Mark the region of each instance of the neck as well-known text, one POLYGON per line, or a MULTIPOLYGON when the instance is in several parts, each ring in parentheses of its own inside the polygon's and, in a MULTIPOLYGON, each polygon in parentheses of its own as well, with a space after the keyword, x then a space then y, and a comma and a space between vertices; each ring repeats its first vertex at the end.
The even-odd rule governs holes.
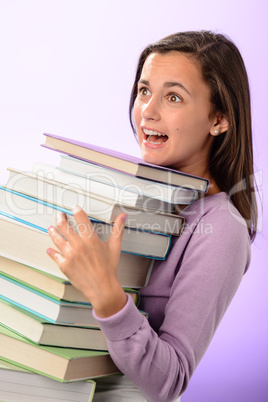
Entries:
POLYGON ((221 192, 220 188, 219 187, 215 181, 211 176, 211 174, 207 166, 202 165, 201 167, 200 164, 201 163, 193 165, 189 168, 190 167, 185 168, 181 168, 180 170, 186 173, 187 173, 204 178, 208 180, 209 180, 209 187, 207 193, 203 196, 207 196, 215 194, 221 192))
MULTIPOLYGON (((212 195, 219 193, 221 191, 217 184, 216 184, 214 180, 210 180, 209 185, 208 191, 204 194, 205 193, 200 193, 197 199, 199 199, 212 195)), ((189 206, 190 205, 180 204, 176 206, 175 213, 179 215, 183 210, 189 206)))
POLYGON ((207 196, 212 195, 221 192, 220 188, 219 187, 213 179, 209 179, 209 187, 207 193, 204 195, 207 196))

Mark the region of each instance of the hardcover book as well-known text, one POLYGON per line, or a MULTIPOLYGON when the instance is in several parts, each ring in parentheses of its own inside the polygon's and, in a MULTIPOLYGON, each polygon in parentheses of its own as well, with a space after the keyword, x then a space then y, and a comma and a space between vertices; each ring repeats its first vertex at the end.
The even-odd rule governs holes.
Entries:
POLYGON ((10 402, 91 402, 93 398, 96 384, 92 380, 63 383, 41 375, 32 372, 4 361, 0 359, 0 393, 1 401, 10 402))
POLYGON ((1 274, 0 275, 0 299, 5 300, 12 304, 16 305, 23 309, 38 315, 42 318, 52 323, 65 325, 88 326, 86 327, 95 326, 96 328, 96 321, 93 316, 92 311, 93 309, 91 304, 87 303, 74 303, 57 299, 52 297, 47 294, 42 293, 35 290, 1 274))
MULTIPOLYGON (((29 287, 39 292, 42 292, 59 300, 81 303, 88 303, 88 299, 69 282, 28 266, 16 262, 16 261, 0 256, 0 274, 10 278, 21 284, 29 287)), ((137 305, 139 304, 139 294, 138 290, 122 286, 126 293, 132 298, 133 302, 137 305)))
POLYGON ((108 351, 106 341, 95 320, 95 324, 90 327, 83 327, 67 325, 59 325, 51 323, 43 318, 5 300, 0 300, 1 318, 1 324, 9 329, 30 340, 41 345, 83 349, 87 349, 108 351))
POLYGON ((138 177, 163 183, 169 184, 175 186, 179 186, 203 192, 206 192, 208 188, 208 180, 171 169, 146 163, 141 159, 118 152, 114 151, 98 146, 51 134, 47 133, 43 133, 46 137, 44 147, 79 158, 80 159, 91 162, 117 170, 138 177))
POLYGON ((104 184, 130 191, 143 195, 143 197, 158 199, 173 204, 189 204, 197 199, 198 192, 195 190, 188 189, 181 187, 174 186, 139 178, 102 166, 92 163, 84 161, 80 159, 63 154, 61 154, 59 166, 57 168, 68 173, 79 175, 93 181, 93 180, 104 184))
MULTIPOLYGON (((55 246, 46 231, 42 231, 9 218, 0 214, 0 229, 1 233, 5 233, 5 236, 0 236, 0 255, 4 257, 32 267, 48 273, 68 281, 68 278, 64 275, 55 262, 46 254, 46 249, 55 246)), ((153 260, 138 255, 121 253, 118 268, 118 276, 127 287, 132 287, 128 282, 142 280, 144 274, 142 271, 145 267, 147 276, 153 260)))
MULTIPOLYGON (((54 296, 66 300, 80 302, 85 302, 87 301, 84 295, 79 291, 67 280, 48 273, 43 271, 2 256, 0 256, 0 272, 4 274, 12 277, 19 281, 21 281, 28 285, 35 287, 40 290, 49 292, 54 296)), ((117 276, 121 286, 130 292, 134 292, 132 297, 135 304, 137 299, 136 292, 128 288, 140 288, 146 286, 150 276, 153 261, 136 256, 127 254, 122 254, 118 271, 117 276)))
MULTIPOLYGON (((22 172, 9 169, 10 173, 10 177, 4 188, 17 193, 36 198, 41 201, 48 202, 60 207, 68 209, 79 204, 92 220, 99 220, 111 224, 121 212, 127 213, 126 227, 155 231, 179 236, 183 230, 184 218, 179 215, 162 211, 161 201, 157 202, 161 209, 159 210, 148 208, 148 204, 138 207, 137 202, 139 195, 124 189, 118 190, 113 187, 92 180, 93 185, 98 184, 99 190, 95 189, 99 194, 92 193, 92 186, 87 186, 88 179, 69 174, 58 170, 47 165, 42 165, 41 169, 38 168, 39 174, 22 172), (43 174, 48 176, 50 172, 53 176, 62 182, 46 179, 43 174), (109 198, 109 195, 115 198, 109 198)), ((14 200, 12 196, 8 196, 12 204, 19 208, 18 201, 14 200)))
MULTIPOLYGON (((17 193, 0 186, 0 215, 5 216, 18 222, 35 228, 41 231, 47 232, 47 228, 51 225, 56 225, 57 215, 60 211, 65 213, 70 224, 75 231, 76 229, 76 223, 71 211, 57 206, 53 204, 41 201, 36 198, 27 196, 21 193, 17 193)), ((141 255, 156 259, 164 259, 169 249, 171 241, 171 236, 166 234, 130 228, 125 228, 122 240, 122 252, 141 255)), ((113 225, 102 222, 93 222, 92 223, 95 230, 102 241, 107 241, 113 229, 113 225)))
POLYGON ((0 325, 0 353, 1 359, 7 362, 23 368, 49 377, 59 381, 66 382, 90 379, 108 375, 120 373, 118 369, 107 352, 79 349, 62 348, 58 347, 42 346, 28 340, 27 339, 0 325))
MULTIPOLYGON (((26 194, 45 199, 49 198, 54 203, 67 203, 66 206, 74 205, 82 203, 82 206, 87 204, 87 198, 91 198, 98 201, 104 201, 107 203, 116 203, 131 207, 139 208, 147 210, 153 210, 161 212, 173 212, 175 209, 175 205, 157 198, 151 198, 137 192, 132 191, 127 188, 122 188, 116 187, 67 172, 51 165, 40 163, 34 163, 30 172, 24 172, 17 169, 8 168, 10 175, 6 187, 10 188, 16 191, 20 191, 26 194)), ((102 207, 95 204, 97 212, 102 207)))

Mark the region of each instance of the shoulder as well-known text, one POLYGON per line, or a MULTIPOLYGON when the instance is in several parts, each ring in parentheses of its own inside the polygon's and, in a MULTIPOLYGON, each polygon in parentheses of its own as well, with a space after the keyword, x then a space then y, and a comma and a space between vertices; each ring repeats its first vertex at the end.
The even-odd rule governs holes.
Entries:
POLYGON ((195 202, 182 212, 182 214, 185 218, 185 229, 191 232, 195 232, 198 228, 200 230, 202 225, 207 224, 207 227, 202 227, 203 231, 208 232, 214 228, 214 231, 218 226, 222 231, 224 227, 230 233, 232 232, 239 233, 243 236, 248 237, 248 232, 246 222, 234 205, 226 193, 222 192, 217 194, 203 198, 195 202), (213 228, 209 226, 209 224, 213 225, 213 228))
POLYGON ((234 262, 240 260, 246 272, 250 259, 250 240, 246 222, 235 207, 226 193, 220 193, 206 197, 197 201, 184 210, 182 214, 185 218, 185 225, 183 233, 180 239, 176 243, 175 248, 180 248, 180 253, 194 255, 198 258, 202 255, 206 255, 213 260, 226 259, 234 262))

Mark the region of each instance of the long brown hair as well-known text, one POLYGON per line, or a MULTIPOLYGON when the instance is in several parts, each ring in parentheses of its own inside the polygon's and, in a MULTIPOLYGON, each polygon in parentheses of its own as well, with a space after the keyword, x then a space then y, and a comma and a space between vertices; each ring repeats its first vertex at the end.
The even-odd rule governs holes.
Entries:
POLYGON ((172 51, 181 52, 195 60, 204 80, 210 89, 212 109, 211 114, 219 112, 226 116, 229 126, 227 131, 215 137, 212 147, 209 166, 211 175, 221 190, 228 193, 233 203, 247 223, 250 237, 253 242, 256 235, 257 227, 257 207, 254 182, 251 113, 250 94, 247 73, 241 54, 235 44, 226 36, 208 31, 188 31, 174 34, 146 47, 141 54, 139 59, 134 83, 131 94, 129 110, 130 120, 132 128, 135 134, 135 128, 132 119, 132 112, 137 93, 137 84, 140 78, 144 63, 149 54, 156 53, 165 54, 172 51))

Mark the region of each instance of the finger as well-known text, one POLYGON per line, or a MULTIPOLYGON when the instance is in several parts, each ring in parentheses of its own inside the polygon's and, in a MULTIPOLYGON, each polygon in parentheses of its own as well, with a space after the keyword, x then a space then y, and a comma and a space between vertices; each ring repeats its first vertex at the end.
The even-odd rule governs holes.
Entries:
POLYGON ((64 252, 68 243, 67 242, 58 232, 55 227, 51 226, 47 229, 50 237, 55 245, 60 251, 61 253, 65 253, 64 252))
POLYGON ((113 226, 112 232, 111 234, 108 242, 111 247, 115 249, 118 253, 121 251, 121 245, 124 232, 125 222, 127 218, 127 214, 125 213, 121 213, 116 219, 113 226))
POLYGON ((72 210, 76 223, 76 228, 78 232, 80 235, 84 235, 88 237, 95 234, 95 231, 93 226, 87 215, 82 209, 81 207, 77 206, 72 210))
POLYGON ((67 215, 64 213, 60 211, 58 211, 57 216, 57 221, 56 219, 57 227, 58 231, 72 244, 74 243, 74 238, 77 236, 76 232, 73 227, 74 227, 74 223, 70 220, 68 223, 67 219, 67 215))
POLYGON ((57 251, 52 248, 48 248, 46 251, 49 256, 59 265, 63 263, 64 261, 64 257, 57 251))

